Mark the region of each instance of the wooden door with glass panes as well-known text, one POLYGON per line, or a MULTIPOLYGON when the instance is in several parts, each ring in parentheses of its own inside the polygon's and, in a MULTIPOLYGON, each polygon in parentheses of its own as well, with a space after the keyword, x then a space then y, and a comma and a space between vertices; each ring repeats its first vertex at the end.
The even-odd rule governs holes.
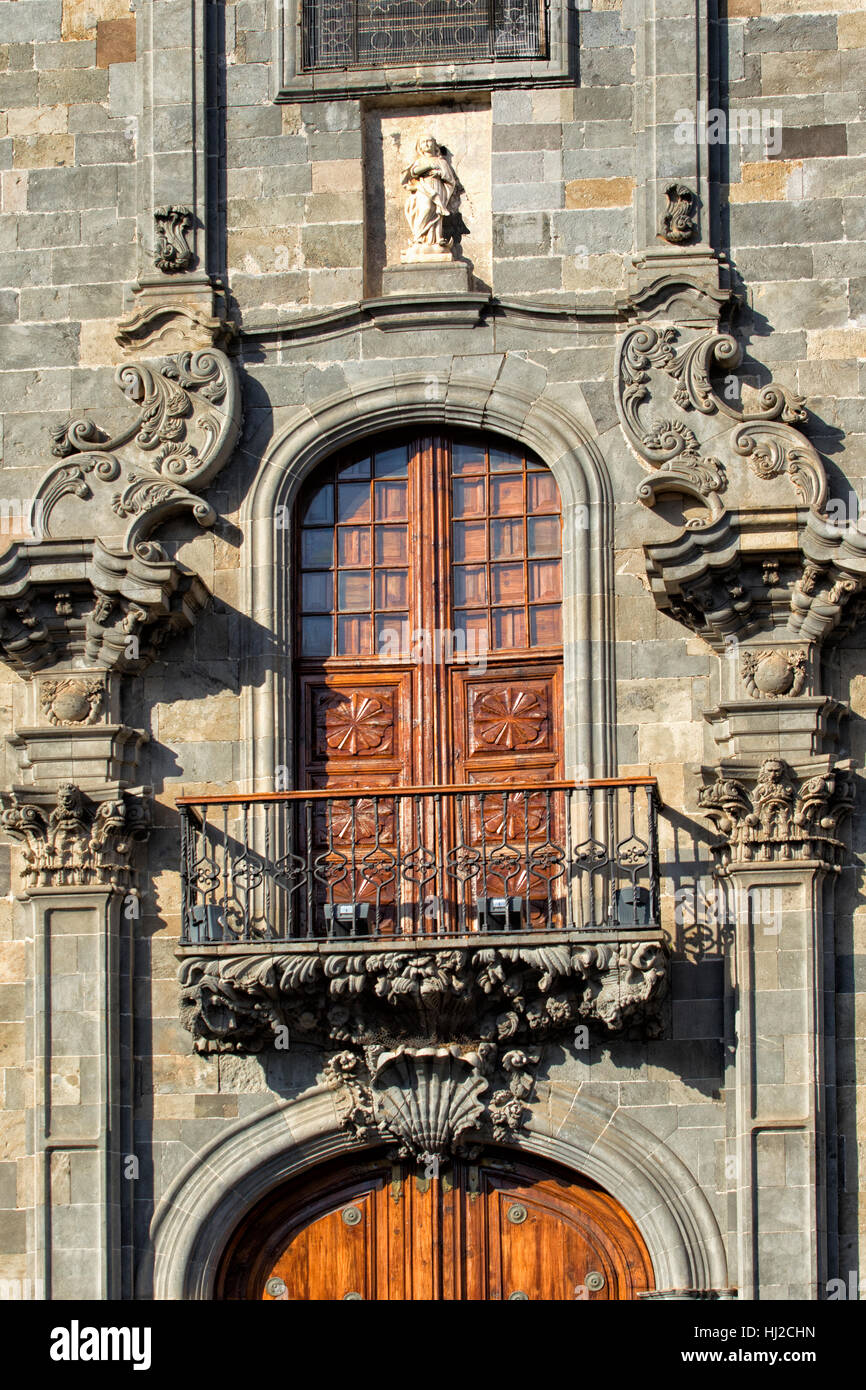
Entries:
MULTIPOLYGON (((330 459, 309 478, 298 504, 297 573, 300 577, 297 642, 298 786, 318 790, 375 790, 399 786, 542 783, 562 776, 561 520, 559 492, 550 470, 531 454, 497 438, 468 435, 385 437, 330 459)), ((407 806, 369 800, 321 809, 322 835, 333 844, 394 846, 407 806)), ((472 834, 504 838, 546 835, 544 797, 523 799, 490 797, 473 810, 472 834)), ((360 902, 398 892, 354 869, 337 889, 337 896, 360 902)), ((483 885, 487 893, 525 893, 525 878, 483 885)), ((395 899, 383 930, 412 929, 395 899)))

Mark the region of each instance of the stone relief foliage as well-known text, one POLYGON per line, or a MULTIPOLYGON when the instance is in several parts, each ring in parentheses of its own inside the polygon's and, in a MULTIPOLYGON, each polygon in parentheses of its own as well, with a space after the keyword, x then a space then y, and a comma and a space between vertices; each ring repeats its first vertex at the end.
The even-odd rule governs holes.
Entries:
POLYGON ((229 360, 218 350, 179 353, 150 365, 136 362, 119 366, 115 380, 126 397, 138 407, 136 418, 118 434, 110 438, 90 419, 71 420, 53 432, 53 454, 66 461, 52 469, 38 491, 35 503, 47 538, 97 536, 116 541, 131 552, 166 518, 188 508, 201 525, 211 525, 216 518, 211 506, 196 494, 212 480, 233 446, 239 427, 238 393, 229 360), (56 505, 64 498, 79 498, 86 507, 65 506, 55 518, 56 505), (122 479, 120 488, 110 486, 122 479))
POLYGON ((697 218, 693 215, 696 204, 696 195, 687 185, 674 182, 666 187, 667 208, 662 217, 658 235, 671 244, 676 245, 686 244, 694 238, 697 228, 697 218))
POLYGON ((141 803, 125 796, 98 802, 89 798, 73 783, 64 783, 57 789, 53 805, 21 801, 14 792, 3 800, 8 803, 0 813, 0 823, 5 831, 24 845, 22 876, 28 890, 86 886, 110 887, 118 891, 127 891, 132 879, 132 857, 135 843, 147 837, 149 829, 141 803))
POLYGON ((338 1050, 328 1063, 329 1084, 340 1089, 343 1120, 360 1137, 373 1132, 396 1140, 403 1151, 426 1157, 452 1151, 485 1123, 499 1139, 514 1133, 524 1118, 543 1044, 582 1024, 608 1036, 633 1027, 656 1035, 668 981, 667 956, 660 937, 575 944, 459 947, 439 950, 360 949, 357 943, 335 951, 238 957, 188 956, 180 965, 181 1019, 199 1052, 256 1051, 275 1044, 281 1028, 292 1038, 338 1050), (493 1076, 498 1072, 501 1083, 484 1102, 493 1076))
POLYGON ((742 360, 742 348, 730 334, 697 329, 688 325, 659 327, 643 325, 627 333, 620 350, 617 375, 619 414, 629 440, 641 460, 655 471, 639 489, 639 498, 651 507, 662 493, 679 493, 703 503, 707 514, 686 523, 692 529, 712 523, 726 510, 722 498, 735 478, 734 506, 750 496, 744 484, 740 460, 745 459, 755 478, 763 482, 786 478, 788 489, 771 494, 772 499, 789 500, 792 491, 805 506, 821 507, 826 497, 826 480, 819 454, 793 426, 806 418, 801 398, 776 385, 764 386, 753 409, 741 410, 717 390, 710 373, 715 366, 731 373, 742 360))
POLYGON ((699 791, 699 806, 720 834, 715 849, 722 867, 751 862, 816 861, 834 869, 842 863, 845 848, 838 836, 840 822, 850 813, 854 803, 854 783, 848 767, 842 764, 815 776, 801 776, 781 759, 765 759, 754 780, 719 773, 715 782, 699 791))
POLYGON ((154 217, 156 232, 156 244, 154 250, 154 263, 157 268, 167 274, 181 273, 190 269, 194 261, 194 255, 185 235, 193 228, 193 213, 188 207, 168 206, 154 209, 154 217))

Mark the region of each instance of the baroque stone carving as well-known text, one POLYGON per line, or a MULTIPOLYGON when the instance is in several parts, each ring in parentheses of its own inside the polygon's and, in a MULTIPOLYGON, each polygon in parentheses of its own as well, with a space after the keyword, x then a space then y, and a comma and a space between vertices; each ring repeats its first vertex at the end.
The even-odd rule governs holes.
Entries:
POLYGON ((96 801, 86 796, 73 783, 64 783, 57 789, 53 806, 39 801, 21 802, 15 791, 6 799, 9 803, 0 813, 1 827, 24 845, 22 877, 28 890, 61 888, 71 886, 98 886, 125 892, 132 883, 132 855, 135 842, 146 838, 149 830, 141 804, 125 797, 96 801))
POLYGON ((658 1028, 658 1010, 667 989, 666 955, 660 938, 628 938, 552 945, 464 946, 436 950, 364 949, 360 942, 325 950, 263 953, 243 956, 186 954, 180 967, 181 1016, 199 1051, 254 1051, 270 1044, 281 1025, 297 1038, 337 1046, 379 1044, 494 1043, 516 1048, 522 1041, 533 1043, 583 1023, 610 1034, 631 1026, 658 1028))
POLYGON ((50 471, 38 491, 34 506, 46 538, 86 537, 118 542, 127 551, 135 550, 163 520, 186 509, 205 527, 215 520, 214 510, 197 493, 211 481, 231 451, 239 429, 240 415, 235 377, 227 358, 215 349, 181 353, 152 364, 130 363, 118 367, 115 380, 126 397, 138 407, 135 419, 115 437, 109 437, 90 419, 71 420, 53 432, 53 453, 64 461, 50 471))
POLYGON ((105 691, 104 681, 98 678, 72 678, 49 680, 42 682, 39 694, 41 706, 51 724, 77 726, 94 724, 98 717, 105 691))
POLYGON ((665 191, 668 202, 667 208, 662 217, 658 235, 670 243, 676 245, 686 244, 693 239, 696 231, 696 219, 692 213, 697 199, 694 193, 687 185, 675 182, 668 185, 665 191))
POLYGON ((730 777, 720 770, 715 781, 699 791, 699 805, 720 835, 714 847, 723 870, 733 863, 799 861, 817 861, 834 870, 841 864, 845 848, 838 835, 840 823, 854 805, 854 785, 849 766, 843 763, 817 775, 801 776, 781 759, 765 759, 751 784, 745 774, 730 777))
POLYGON ((403 170, 402 183, 406 191, 404 209, 410 232, 409 246, 400 254, 403 262, 453 261, 453 238, 446 234, 445 221, 454 211, 459 191, 457 176, 444 150, 429 133, 417 139, 415 156, 403 170))
POLYGON ((157 268, 167 274, 174 274, 189 270, 193 266, 194 255, 185 235, 193 228, 193 214, 189 208, 177 206, 168 206, 154 209, 154 217, 156 232, 156 243, 154 251, 154 262, 157 268))
POLYGON ((745 687, 753 698, 773 699, 785 696, 794 698, 800 694, 805 683, 808 661, 806 652, 793 650, 765 649, 756 652, 745 651, 741 659, 741 668, 745 687))

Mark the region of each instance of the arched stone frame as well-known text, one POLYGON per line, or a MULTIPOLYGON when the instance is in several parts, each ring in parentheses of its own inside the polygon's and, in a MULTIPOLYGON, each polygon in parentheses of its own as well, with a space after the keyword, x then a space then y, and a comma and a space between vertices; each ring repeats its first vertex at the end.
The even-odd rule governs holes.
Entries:
MULTIPOLYGON (((358 1152, 358 1146, 339 1122, 334 1091, 319 1085, 297 1100, 278 1102, 241 1121, 188 1162, 164 1196, 152 1221, 150 1246, 137 1278, 139 1298, 206 1300, 212 1299, 220 1260, 232 1232, 261 1198, 281 1183, 329 1159, 358 1152)), ((723 1239, 707 1198, 689 1169, 662 1140, 639 1123, 597 1099, 577 1098, 563 1085, 551 1085, 545 1098, 535 1104, 529 1124, 517 1145, 520 1151, 552 1160, 601 1184, 625 1209, 637 1225, 648 1248, 658 1290, 718 1291, 727 1289, 727 1266, 723 1239)))
POLYGON ((560 489, 563 516, 563 612, 566 774, 588 778, 615 774, 612 564, 613 501, 609 473, 597 444, 578 421, 559 404, 509 386, 507 390, 468 375, 431 390, 430 374, 412 373, 340 393, 299 411, 274 439, 262 463, 243 516, 250 558, 245 574, 244 612, 252 617, 254 633, 277 635, 276 659, 269 659, 264 639, 253 640, 246 654, 244 687, 247 692, 241 776, 248 791, 273 791, 276 767, 293 767, 291 702, 292 614, 290 547, 292 508, 301 483, 314 467, 340 449, 368 436, 414 424, 437 430, 464 427, 497 433, 533 450, 552 471, 560 489))

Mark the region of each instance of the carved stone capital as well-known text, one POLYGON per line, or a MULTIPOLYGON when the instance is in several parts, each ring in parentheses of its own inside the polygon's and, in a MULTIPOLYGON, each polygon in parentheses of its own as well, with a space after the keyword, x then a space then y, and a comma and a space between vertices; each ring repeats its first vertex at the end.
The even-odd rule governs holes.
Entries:
MULTIPOLYGON (((118 672, 142 670, 174 632, 189 629, 209 598, 204 584, 185 566, 169 558, 156 542, 140 542, 134 551, 113 551, 98 540, 17 543, 0 558, 0 657, 25 675, 46 668, 68 668, 51 674, 67 682, 62 695, 56 687, 50 708, 72 714, 73 694, 85 676, 73 668, 87 667, 118 672)), ((59 719, 59 723, 81 721, 59 719)))
POLYGON ((16 790, 4 798, 0 826, 14 839, 24 844, 22 878, 28 893, 71 887, 97 887, 125 893, 133 883, 132 859, 135 843, 147 837, 149 827, 142 802, 126 795, 100 800, 91 798, 76 785, 66 782, 51 797, 46 794, 24 802, 16 790))
POLYGON ((843 762, 816 773, 797 771, 781 759, 767 758, 756 771, 736 769, 736 775, 723 768, 699 791, 699 806, 719 834, 714 849, 723 872, 733 865, 771 863, 798 866, 809 862, 837 871, 843 861, 845 846, 839 836, 840 824, 854 806, 855 787, 849 764, 843 762))

